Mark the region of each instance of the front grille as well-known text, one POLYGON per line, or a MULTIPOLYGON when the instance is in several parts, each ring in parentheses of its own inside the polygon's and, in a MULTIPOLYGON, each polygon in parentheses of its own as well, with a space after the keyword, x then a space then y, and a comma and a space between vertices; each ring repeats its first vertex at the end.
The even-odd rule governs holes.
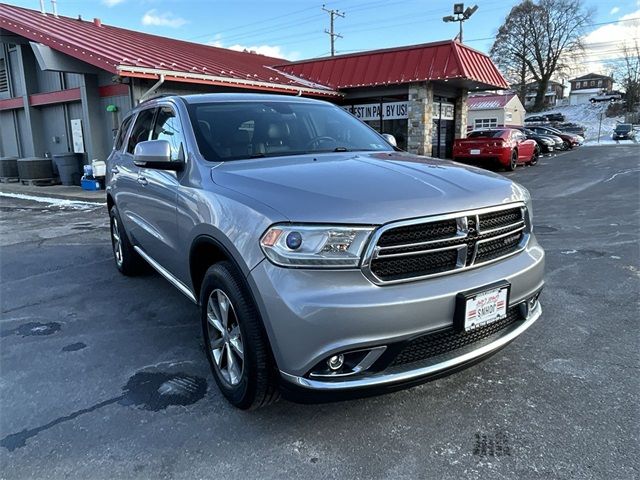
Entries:
POLYGON ((498 334, 504 329, 517 322, 525 320, 518 306, 514 306, 509 309, 505 318, 467 332, 458 330, 452 327, 418 337, 408 342, 401 350, 389 366, 403 365, 425 360, 443 354, 448 353, 498 334))
POLYGON ((404 281, 448 272, 495 260, 518 251, 521 247, 526 234, 524 207, 512 205, 489 210, 485 209, 477 212, 465 212, 455 215, 396 226, 391 225, 383 228, 366 262, 365 273, 370 272, 375 282, 380 283, 404 281))
POLYGON ((480 263, 492 260, 503 256, 517 248, 522 236, 522 232, 516 232, 516 233, 500 238, 487 241, 478 245, 475 262, 480 263))
POLYGON ((457 230, 455 218, 446 220, 434 222, 430 224, 418 224, 396 228, 387 231, 382 235, 378 241, 378 246, 394 246, 442 239, 454 236, 457 230))
POLYGON ((492 212, 479 215, 479 224, 481 230, 489 230, 508 226, 516 223, 522 220, 522 213, 521 208, 513 208, 496 212, 492 212))
POLYGON ((388 258, 379 258, 372 261, 372 267, 375 271, 377 276, 383 280, 388 281, 410 278, 421 274, 425 271, 429 271, 435 273, 443 272, 455 268, 457 257, 457 250, 446 250, 448 251, 431 252, 408 256, 388 258))

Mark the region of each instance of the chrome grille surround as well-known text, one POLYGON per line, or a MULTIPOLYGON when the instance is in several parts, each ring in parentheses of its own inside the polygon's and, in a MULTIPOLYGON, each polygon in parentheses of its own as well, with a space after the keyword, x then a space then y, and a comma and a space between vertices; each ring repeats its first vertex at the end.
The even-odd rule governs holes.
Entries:
POLYGON ((382 226, 374 232, 364 253, 361 267, 364 275, 376 285, 387 285, 415 281, 464 271, 501 260, 524 250, 530 238, 531 227, 525 205, 522 201, 497 206, 401 221, 387 224, 382 226), (439 252, 446 252, 454 250, 456 254, 454 263, 452 257, 450 268, 434 273, 411 275, 395 278, 391 274, 384 278, 377 274, 377 261, 388 259, 413 258, 439 252), (455 235, 449 237, 417 242, 390 245, 381 238, 389 231, 391 236, 398 237, 392 230, 421 225, 427 226, 437 221, 439 227, 445 221, 455 222, 455 235), (515 222, 500 223, 500 213, 504 213, 504 218, 520 219, 515 222), (483 223, 493 227, 483 229, 483 223))

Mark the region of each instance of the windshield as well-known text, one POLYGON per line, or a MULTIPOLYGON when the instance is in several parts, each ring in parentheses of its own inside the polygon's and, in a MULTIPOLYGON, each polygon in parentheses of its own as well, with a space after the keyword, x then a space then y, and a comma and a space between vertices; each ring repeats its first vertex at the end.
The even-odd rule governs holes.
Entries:
POLYGON ((467 138, 478 138, 482 137, 487 138, 498 138, 503 136, 504 130, 480 130, 476 131, 473 131, 469 133, 467 138))
POLYGON ((255 102, 219 102, 190 104, 188 108, 200 152, 207 159, 213 161, 221 161, 263 157, 339 151, 393 151, 392 147, 372 129, 342 109, 333 105, 280 101, 255 102))
POLYGON ((615 129, 616 131, 621 132, 626 132, 631 131, 631 125, 629 124, 620 124, 615 127, 615 129))

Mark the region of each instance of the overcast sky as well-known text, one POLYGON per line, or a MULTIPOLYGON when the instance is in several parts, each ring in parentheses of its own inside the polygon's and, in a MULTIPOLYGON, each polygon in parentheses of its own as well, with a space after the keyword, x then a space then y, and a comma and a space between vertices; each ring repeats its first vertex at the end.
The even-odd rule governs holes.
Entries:
MULTIPOLYGON (((329 23, 329 15, 321 10, 323 0, 260 0, 57 0, 59 14, 75 17, 80 13, 84 19, 101 18, 104 23, 155 34, 230 48, 255 50, 260 53, 294 60, 329 55, 329 38, 324 32, 329 23)), ((345 12, 345 18, 336 18, 335 31, 344 36, 336 42, 337 53, 341 53, 427 42, 453 38, 458 33, 458 23, 442 23, 442 17, 451 14, 453 1, 444 0, 337 0, 325 2, 327 7, 345 12)), ((640 21, 631 19, 640 18, 640 0, 585 0, 584 4, 597 10, 587 39, 589 56, 581 65, 585 71, 602 69, 601 61, 620 54, 622 44, 640 38, 640 21)), ((510 9, 516 2, 501 0, 475 0, 480 8, 465 25, 464 42, 482 51, 488 51, 497 30, 510 9)), ((39 9, 39 0, 11 0, 5 3, 39 9)), ((47 10, 51 9, 50 0, 45 0, 47 10)))

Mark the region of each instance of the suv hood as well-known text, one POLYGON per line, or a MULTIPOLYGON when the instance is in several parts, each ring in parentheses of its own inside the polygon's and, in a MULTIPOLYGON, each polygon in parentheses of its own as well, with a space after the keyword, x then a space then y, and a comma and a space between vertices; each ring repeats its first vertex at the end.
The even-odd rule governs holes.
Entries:
POLYGON ((382 224, 398 220, 496 205, 524 199, 523 188, 498 174, 452 162, 422 157, 401 152, 361 152, 357 153, 335 153, 229 161, 212 168, 212 179, 216 184, 251 197, 278 211, 293 222, 325 223, 382 224))

